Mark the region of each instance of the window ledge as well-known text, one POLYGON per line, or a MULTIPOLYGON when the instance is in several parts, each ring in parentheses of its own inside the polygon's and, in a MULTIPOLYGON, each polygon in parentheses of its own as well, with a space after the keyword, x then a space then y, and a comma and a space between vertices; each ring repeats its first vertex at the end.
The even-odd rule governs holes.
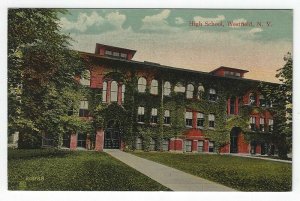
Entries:
POLYGON ((145 122, 136 122, 139 124, 145 124, 145 122))
POLYGON ((203 130, 204 128, 204 126, 201 126, 197 127, 197 129, 203 130))
POLYGON ((163 124, 163 126, 171 127, 171 124, 163 124))
POLYGON ((215 130, 215 128, 214 127, 210 127, 207 129, 211 130, 215 130))

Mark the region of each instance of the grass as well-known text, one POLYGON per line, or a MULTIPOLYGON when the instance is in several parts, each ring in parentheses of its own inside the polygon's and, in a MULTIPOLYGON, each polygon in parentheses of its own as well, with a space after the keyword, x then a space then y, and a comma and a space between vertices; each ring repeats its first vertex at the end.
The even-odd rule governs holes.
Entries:
POLYGON ((184 154, 166 153, 144 152, 133 152, 133 154, 180 170, 227 186, 242 191, 291 191, 292 187, 292 165, 290 164, 258 159, 246 158, 227 155, 197 154, 184 154))
POLYGON ((44 191, 49 190, 58 191, 56 190, 78 191, 82 190, 87 191, 165 191, 169 189, 156 182, 105 153, 81 151, 72 152, 68 151, 48 149, 38 150, 16 150, 8 149, 8 190, 25 190, 44 191))

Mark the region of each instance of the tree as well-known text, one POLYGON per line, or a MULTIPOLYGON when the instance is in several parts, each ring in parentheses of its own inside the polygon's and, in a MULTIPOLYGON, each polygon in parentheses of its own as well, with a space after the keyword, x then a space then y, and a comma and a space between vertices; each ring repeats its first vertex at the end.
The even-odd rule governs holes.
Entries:
POLYGON ((277 85, 267 84, 266 83, 262 84, 262 90, 268 100, 272 102, 274 106, 273 108, 270 108, 270 111, 273 115, 274 125, 273 130, 271 133, 271 139, 274 144, 278 146, 278 154, 280 158, 287 158, 287 152, 291 149, 292 143, 292 90, 293 86, 292 85, 293 81, 292 77, 293 73, 292 74, 293 61, 291 53, 287 53, 287 54, 284 58, 285 64, 282 68, 278 69, 276 76, 282 84, 277 85))
POLYGON ((75 79, 75 75, 80 75, 84 69, 79 56, 76 52, 69 50, 69 45, 70 37, 61 33, 60 28, 58 14, 67 12, 65 10, 57 9, 9 9, 8 14, 8 119, 8 130, 9 134, 15 131, 19 131, 19 148, 30 148, 39 147, 41 143, 41 137, 44 135, 49 135, 55 140, 55 144, 59 146, 59 139, 62 133, 70 131, 70 127, 80 127, 83 123, 76 121, 77 115, 68 116, 68 111, 73 108, 78 108, 79 101, 82 97, 81 91, 81 87, 75 79))

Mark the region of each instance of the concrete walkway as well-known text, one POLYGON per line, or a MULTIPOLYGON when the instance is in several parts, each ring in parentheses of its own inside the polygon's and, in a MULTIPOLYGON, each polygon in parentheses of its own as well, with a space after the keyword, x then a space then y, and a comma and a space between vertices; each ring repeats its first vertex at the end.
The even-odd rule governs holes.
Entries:
POLYGON ((200 178, 170 167, 142 158, 133 155, 119 150, 110 150, 106 149, 108 150, 103 150, 107 153, 131 167, 135 169, 154 180, 174 191, 235 191, 235 190, 225 186, 200 178))

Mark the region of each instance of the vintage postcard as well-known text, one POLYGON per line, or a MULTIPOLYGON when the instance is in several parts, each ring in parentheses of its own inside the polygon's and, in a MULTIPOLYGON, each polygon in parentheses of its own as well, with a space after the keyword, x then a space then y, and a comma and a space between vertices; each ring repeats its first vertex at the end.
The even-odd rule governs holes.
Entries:
POLYGON ((198 192, 206 191, 281 192, 292 191, 292 122, 293 32, 293 10, 288 9, 84 9, 8 8, 8 191, 191 191, 198 192))

